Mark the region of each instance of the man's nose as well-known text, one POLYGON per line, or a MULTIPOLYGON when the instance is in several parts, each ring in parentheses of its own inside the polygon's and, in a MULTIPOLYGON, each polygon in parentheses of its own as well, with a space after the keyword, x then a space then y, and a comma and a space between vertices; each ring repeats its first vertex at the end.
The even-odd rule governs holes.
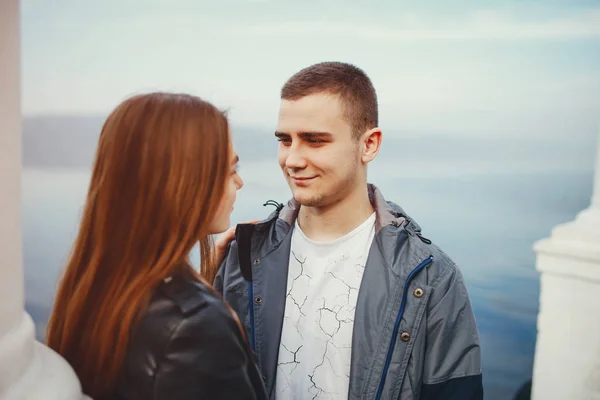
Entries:
POLYGON ((304 150, 299 146, 292 144, 289 148, 289 150, 287 155, 285 164, 287 168, 292 169, 302 169, 306 167, 307 163, 306 155, 304 154, 304 150))

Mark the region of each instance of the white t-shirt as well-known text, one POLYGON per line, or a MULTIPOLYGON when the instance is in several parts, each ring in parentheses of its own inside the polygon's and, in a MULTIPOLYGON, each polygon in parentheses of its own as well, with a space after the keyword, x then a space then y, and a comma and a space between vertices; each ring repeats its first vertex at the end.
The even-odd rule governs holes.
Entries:
POLYGON ((292 237, 286 296, 285 310, 279 354, 276 381, 276 396, 277 400, 324 399, 346 399, 348 395, 353 324, 358 292, 375 229, 375 212, 365 222, 348 234, 332 242, 315 242, 306 237, 296 221, 292 237))

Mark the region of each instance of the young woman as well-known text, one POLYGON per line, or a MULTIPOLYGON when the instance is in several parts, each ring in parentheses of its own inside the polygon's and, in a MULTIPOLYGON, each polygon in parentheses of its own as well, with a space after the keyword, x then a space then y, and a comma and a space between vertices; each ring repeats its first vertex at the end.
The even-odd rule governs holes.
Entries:
POLYGON ((209 236, 227 230, 236 194, 243 184, 236 171, 238 159, 233 148, 225 115, 211 104, 193 96, 181 94, 153 93, 133 97, 120 104, 107 119, 101 133, 90 185, 79 231, 59 289, 48 329, 47 343, 70 363, 80 379, 84 392, 96 400, 163 399, 177 400, 220 399, 265 399, 264 386, 238 319, 210 286, 232 230, 213 247, 209 236), (192 267, 187 256, 198 241, 201 248, 201 266, 199 274, 192 267))

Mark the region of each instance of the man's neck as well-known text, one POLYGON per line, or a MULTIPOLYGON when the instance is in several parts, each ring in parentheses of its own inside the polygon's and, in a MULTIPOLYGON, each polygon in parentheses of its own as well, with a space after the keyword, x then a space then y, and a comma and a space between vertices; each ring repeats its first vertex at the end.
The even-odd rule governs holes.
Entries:
POLYGON ((356 190, 344 199, 340 201, 325 207, 309 207, 301 206, 298 215, 298 223, 304 234, 312 240, 322 242, 332 241, 342 237, 362 224, 374 211, 374 209, 369 199, 367 187, 363 185, 360 189, 356 190))

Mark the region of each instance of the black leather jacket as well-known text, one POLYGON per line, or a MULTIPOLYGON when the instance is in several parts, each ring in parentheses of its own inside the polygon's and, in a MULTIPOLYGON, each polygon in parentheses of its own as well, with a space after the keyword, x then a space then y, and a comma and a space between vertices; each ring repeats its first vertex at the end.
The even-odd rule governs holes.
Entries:
POLYGON ((254 357, 246 340, 242 335, 232 315, 221 300, 209 291, 207 287, 186 274, 178 274, 168 279, 158 288, 132 337, 114 392, 102 400, 185 400, 218 399, 262 400, 266 398, 263 381, 254 361, 254 357))

